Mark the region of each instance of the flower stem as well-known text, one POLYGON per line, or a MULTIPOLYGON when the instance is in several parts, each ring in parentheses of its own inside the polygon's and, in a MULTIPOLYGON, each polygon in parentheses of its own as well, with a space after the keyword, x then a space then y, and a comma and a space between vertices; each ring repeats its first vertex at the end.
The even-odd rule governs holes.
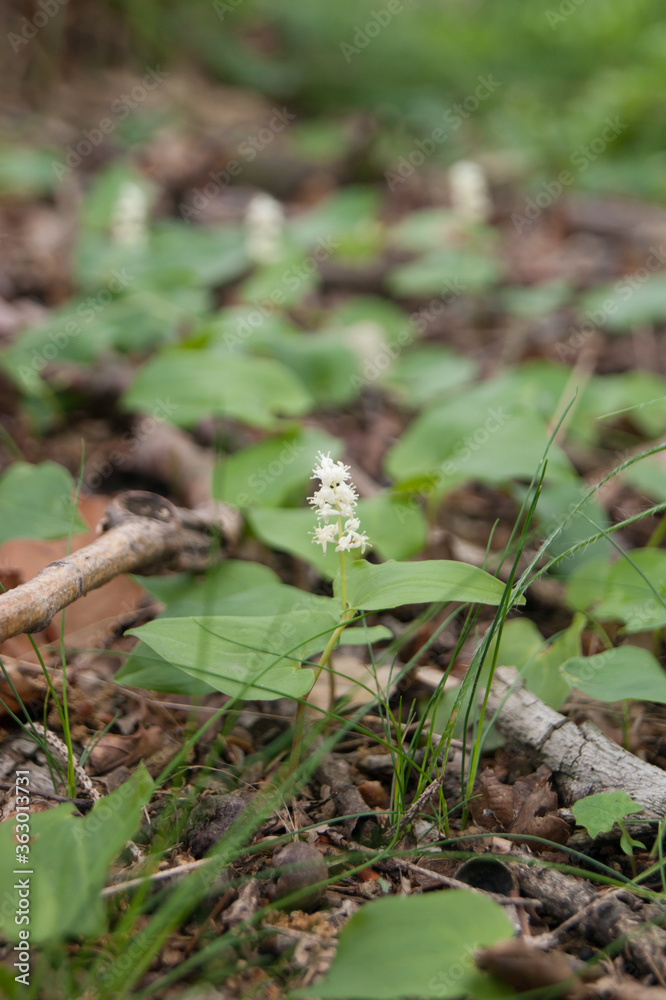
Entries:
MULTIPOLYGON (((339 553, 340 564, 341 584, 340 590, 342 609, 343 614, 347 610, 346 587, 346 566, 344 556, 342 549, 339 553)), ((341 517, 338 515, 338 527, 339 537, 342 536, 342 530, 341 517)))
MULTIPOLYGON (((305 712, 307 704, 307 697, 298 703, 294 726, 294 732, 289 767, 289 773, 293 773, 300 761, 305 719, 305 712)), ((355 613, 355 609, 346 609, 343 613, 341 622, 332 633, 319 661, 314 673, 314 687, 322 671, 327 664, 334 649, 342 633, 355 613)))

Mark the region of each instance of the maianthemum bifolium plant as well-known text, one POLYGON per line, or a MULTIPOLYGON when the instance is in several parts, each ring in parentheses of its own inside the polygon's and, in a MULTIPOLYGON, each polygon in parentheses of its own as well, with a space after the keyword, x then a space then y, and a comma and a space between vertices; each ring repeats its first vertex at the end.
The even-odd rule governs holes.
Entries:
MULTIPOLYGON (((216 615, 167 616, 130 631, 166 661, 160 689, 164 691, 165 675, 179 681, 172 668, 231 696, 230 708, 237 699, 292 697, 299 701, 291 766, 296 766, 300 753, 306 698, 323 669, 329 669, 331 708, 335 695, 330 664, 331 655, 339 643, 360 646, 393 638, 385 626, 368 626, 364 621, 366 614, 408 604, 456 602, 499 606, 506 587, 481 568, 454 561, 438 560, 415 562, 387 561, 377 565, 350 557, 356 549, 363 554, 371 543, 356 513, 358 496, 350 480, 350 468, 319 451, 313 477, 322 482, 310 500, 317 517, 310 539, 325 551, 330 544, 340 556, 333 597, 316 596, 275 581, 256 587, 238 587, 234 597, 215 601, 216 615)), ((230 562, 221 568, 230 579, 248 573, 248 564, 230 562)), ((130 662, 118 673, 119 680, 136 685, 139 679, 130 662)), ((150 686, 144 674, 142 686, 150 686)))
MULTIPOLYGON (((496 606, 494 623, 480 642, 437 746, 430 744, 429 771, 416 769, 420 788, 430 778, 442 745, 450 738, 455 715, 467 722, 476 703, 476 684, 487 684, 487 666, 500 662, 509 611, 518 604, 531 580, 565 557, 566 551, 543 566, 540 561, 563 527, 557 526, 519 579, 515 573, 528 531, 540 495, 544 464, 534 477, 505 554, 513 560, 505 585, 479 568, 446 561, 368 563, 351 555, 365 552, 370 541, 361 527, 349 468, 319 452, 313 476, 322 482, 310 501, 314 511, 309 543, 335 547, 340 564, 332 599, 284 585, 264 566, 229 559, 201 581, 175 581, 181 597, 168 597, 165 617, 133 631, 143 639, 144 677, 162 678, 162 690, 225 691, 230 700, 202 729, 193 734, 153 784, 143 768, 115 793, 96 805, 82 825, 65 805, 33 817, 35 869, 60 871, 65 882, 40 879, 40 921, 35 927, 34 943, 41 952, 34 982, 57 982, 56 991, 44 996, 73 995, 83 981, 102 999, 128 994, 171 935, 204 900, 217 874, 245 852, 260 822, 287 800, 314 765, 312 754, 297 768, 282 769, 274 785, 258 792, 253 809, 241 818, 212 851, 208 866, 163 893, 157 908, 149 895, 150 871, 179 838, 179 795, 171 796, 154 832, 145 880, 140 888, 125 892, 126 906, 102 908, 99 895, 111 859, 137 828, 141 808, 177 772, 206 727, 226 712, 228 729, 233 723, 235 704, 246 699, 290 697, 298 701, 300 718, 317 673, 331 669, 330 658, 336 643, 366 644, 372 662, 374 644, 390 637, 387 630, 364 623, 365 613, 406 604, 454 604, 443 629, 464 603, 496 606), (74 936, 83 939, 81 956, 63 960, 62 940, 74 936), (94 943, 104 933, 103 949, 94 943), (132 963, 122 961, 131 948, 132 963)), ((406 927, 415 928, 413 947, 422 946, 419 979, 410 986, 422 996, 444 996, 505 997, 505 986, 491 984, 470 960, 463 979, 444 975, 442 966, 454 965, 468 941, 486 945, 513 934, 498 905, 463 892, 378 900, 364 908, 363 928, 355 922, 344 932, 331 976, 310 990, 311 997, 383 997, 397 984, 399 971, 385 956, 401 953, 406 927), (442 952, 440 927, 453 916, 456 929, 442 952), (372 940, 381 940, 382 960, 373 961, 372 940), (373 981, 363 978, 370 962, 373 981)), ((261 910, 249 925, 215 938, 143 993, 146 997, 199 969, 213 969, 218 982, 235 971, 235 963, 219 966, 222 956, 241 943, 266 911, 261 910)), ((586 683, 577 665, 579 621, 551 645, 550 662, 578 687, 586 683)), ((511 656, 528 678, 530 660, 543 675, 545 663, 532 635, 511 656)), ((472 764, 463 782, 463 798, 468 801, 483 741, 481 718, 476 721, 472 764)), ((403 744, 401 727, 393 751, 397 774, 408 767, 414 743, 403 744)), ((343 725, 324 738, 324 750, 331 748, 349 725, 361 722, 360 714, 350 721, 328 712, 343 725)), ((368 689, 369 701, 391 720, 388 695, 368 689)), ((13 825, 0 823, 0 844, 12 849, 13 825)), ((471 635, 475 619, 472 606, 463 624, 461 642, 471 635)), ((425 709, 419 725, 425 733, 440 691, 425 709)), ((0 930, 10 940, 13 924, 0 916, 0 930)), ((633 885, 606 868, 601 876, 633 885)), ((607 652, 599 666, 606 675, 612 658, 607 652)), ((639 460, 634 456, 611 474, 618 474, 639 460)), ((387 650, 394 657, 402 647, 398 640, 387 650)), ((298 761, 301 747, 296 740, 291 762, 298 761)), ((163 598, 174 581, 160 581, 163 598)), ((376 857, 390 855, 394 839, 376 857)), ((646 565, 641 568, 658 599, 646 565)), ((442 848, 455 849, 455 842, 441 841, 442 848)), ((198 778, 192 801, 204 786, 198 778)), ((596 673, 595 657, 587 657, 588 665, 596 673)), ((656 677, 649 693, 658 696, 656 677)), ((392 750, 389 730, 384 744, 392 750)), ((8 996, 16 996, 3 981, 8 996)))

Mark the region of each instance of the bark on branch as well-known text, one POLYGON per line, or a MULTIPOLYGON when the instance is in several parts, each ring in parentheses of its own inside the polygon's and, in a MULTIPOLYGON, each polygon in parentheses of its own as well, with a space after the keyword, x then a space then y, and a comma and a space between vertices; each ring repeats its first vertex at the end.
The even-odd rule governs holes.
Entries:
POLYGON ((224 549, 224 544, 233 544, 240 531, 240 519, 234 511, 220 504, 212 504, 193 510, 179 508, 163 497, 145 491, 127 491, 112 500, 99 527, 101 534, 93 543, 64 558, 49 564, 34 578, 0 596, 0 643, 20 633, 38 632, 46 628, 56 614, 75 600, 119 575, 130 572, 147 575, 168 571, 203 571, 224 549))
POLYGON ((520 686, 510 689, 518 676, 513 668, 499 668, 495 674, 488 702, 491 713, 499 710, 496 727, 510 741, 524 747, 532 757, 550 768, 559 791, 569 803, 592 793, 623 789, 641 806, 649 820, 660 820, 666 811, 666 772, 640 759, 611 740, 590 722, 577 725, 549 707, 532 693, 520 686))

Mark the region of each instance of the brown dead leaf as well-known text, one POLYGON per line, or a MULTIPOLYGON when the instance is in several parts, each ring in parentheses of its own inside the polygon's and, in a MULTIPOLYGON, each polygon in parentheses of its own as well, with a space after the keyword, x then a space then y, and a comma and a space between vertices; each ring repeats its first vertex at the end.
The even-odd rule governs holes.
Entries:
POLYGON ((106 733, 101 736, 89 755, 92 774, 104 774, 119 766, 128 766, 141 759, 149 757, 163 745, 163 733, 160 726, 150 726, 128 736, 118 734, 106 733))
POLYGON ((2 659, 4 669, 0 677, 0 711, 7 709, 13 712, 19 712, 19 706, 16 695, 25 703, 42 696, 45 690, 46 684, 42 676, 29 673, 21 666, 21 662, 5 655, 2 659))
POLYGON ((579 981, 575 977, 582 967, 582 963, 577 963, 562 952, 542 952, 531 946, 522 937, 513 940, 501 941, 477 953, 476 959, 478 966, 499 978, 520 992, 560 985, 570 981, 570 986, 560 995, 572 1000, 583 995, 579 981))
POLYGON ((470 809, 475 822, 486 829, 507 831, 514 819, 515 809, 513 787, 505 784, 499 780, 492 768, 488 768, 482 772, 478 781, 478 794, 471 800, 470 809))
MULTIPOLYGON (((572 831, 566 821, 557 814, 558 805, 557 794, 553 791, 547 778, 543 778, 538 785, 529 795, 522 806, 508 832, 524 834, 528 837, 540 837, 558 844, 566 844, 572 831)), ((547 845, 542 845, 528 839, 516 838, 516 843, 526 843, 535 851, 547 849, 547 845)))
POLYGON ((361 795, 367 805, 384 810, 389 808, 390 804, 390 797, 386 789, 381 782, 374 780, 366 780, 357 786, 358 791, 361 795))
MULTIPOLYGON (((558 804, 557 795, 550 786, 551 771, 543 764, 535 773, 518 778, 512 785, 500 780, 508 776, 509 770, 505 767, 495 769, 489 768, 482 772, 478 782, 478 794, 471 803, 472 816, 478 825, 490 829, 541 837, 559 844, 566 844, 571 832, 569 825, 557 814, 558 804)), ((540 845, 525 840, 537 851, 540 845)))

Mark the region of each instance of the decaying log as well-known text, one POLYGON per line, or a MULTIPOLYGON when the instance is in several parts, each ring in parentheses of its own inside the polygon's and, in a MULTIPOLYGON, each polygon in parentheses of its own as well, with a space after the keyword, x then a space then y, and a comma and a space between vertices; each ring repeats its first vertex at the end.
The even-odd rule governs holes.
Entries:
POLYGON ((179 508, 163 497, 145 491, 127 491, 112 500, 100 525, 101 536, 91 544, 46 566, 36 577, 0 596, 0 642, 20 633, 42 631, 57 613, 83 595, 121 574, 130 572, 147 575, 167 571, 202 571, 220 551, 215 538, 232 545, 240 531, 240 520, 236 512, 221 504, 212 504, 193 510, 179 508))
POLYGON ((592 793, 622 789, 638 804, 642 806, 646 817, 651 820, 660 820, 666 811, 666 772, 640 759, 608 738, 591 721, 577 725, 549 707, 531 692, 518 685, 510 692, 517 676, 515 669, 503 667, 496 671, 488 702, 490 714, 500 709, 496 724, 498 729, 511 743, 521 745, 534 760, 547 765, 552 771, 555 784, 567 805, 592 793))

